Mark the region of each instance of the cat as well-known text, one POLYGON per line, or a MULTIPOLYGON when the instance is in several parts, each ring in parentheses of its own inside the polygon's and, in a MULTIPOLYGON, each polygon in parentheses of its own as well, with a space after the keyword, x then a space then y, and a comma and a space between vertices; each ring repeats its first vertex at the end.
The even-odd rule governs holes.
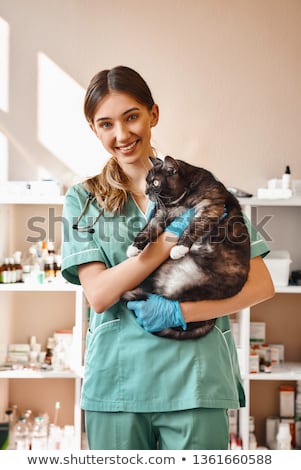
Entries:
MULTIPOLYGON (((195 213, 188 226, 180 236, 176 245, 171 249, 170 256, 151 276, 151 285, 146 287, 141 286, 124 294, 122 301, 147 299, 147 292, 151 292, 167 298, 182 301, 195 301, 207 299, 222 299, 233 296, 241 290, 248 277, 250 256, 250 239, 239 202, 233 194, 207 170, 173 158, 167 155, 164 160, 149 157, 153 165, 146 177, 146 193, 151 201, 155 202, 155 208, 150 220, 128 248, 127 253, 128 257, 137 255, 147 244, 154 241, 174 219, 190 208, 194 208, 195 213)), ((162 337, 181 340, 205 337, 214 327, 216 319, 187 323, 187 331, 180 328, 168 328, 154 334, 162 337)))

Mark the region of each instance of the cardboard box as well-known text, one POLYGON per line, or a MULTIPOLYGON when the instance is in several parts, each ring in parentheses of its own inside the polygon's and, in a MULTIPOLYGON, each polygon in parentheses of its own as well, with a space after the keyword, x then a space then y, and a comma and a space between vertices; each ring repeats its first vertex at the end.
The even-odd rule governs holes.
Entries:
POLYGON ((251 345, 256 344, 261 344, 265 343, 266 339, 266 326, 265 322, 250 322, 250 343, 251 345))
POLYGON ((271 275, 273 282, 275 286, 283 287, 288 286, 289 281, 290 269, 290 265, 292 261, 290 258, 289 252, 285 250, 281 250, 277 251, 272 251, 263 259, 271 275))

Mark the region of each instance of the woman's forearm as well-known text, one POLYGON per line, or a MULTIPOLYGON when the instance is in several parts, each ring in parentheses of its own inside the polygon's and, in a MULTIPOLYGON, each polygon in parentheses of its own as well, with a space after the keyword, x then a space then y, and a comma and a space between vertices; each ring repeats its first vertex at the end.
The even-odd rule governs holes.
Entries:
POLYGON ((181 308, 183 316, 186 322, 191 322, 205 320, 218 317, 237 312, 242 309, 251 306, 269 299, 273 297, 275 292, 273 284, 269 273, 261 257, 258 257, 251 259, 249 276, 247 282, 239 293, 232 297, 221 300, 208 300, 193 302, 185 302, 181 303, 181 308))
POLYGON ((177 239, 165 231, 157 240, 149 245, 137 256, 127 259, 113 267, 106 269, 103 263, 96 262, 78 266, 78 274, 86 296, 93 309, 97 312, 102 312, 110 306, 117 302, 126 291, 135 288, 143 281, 169 257, 170 250, 175 244, 177 239))

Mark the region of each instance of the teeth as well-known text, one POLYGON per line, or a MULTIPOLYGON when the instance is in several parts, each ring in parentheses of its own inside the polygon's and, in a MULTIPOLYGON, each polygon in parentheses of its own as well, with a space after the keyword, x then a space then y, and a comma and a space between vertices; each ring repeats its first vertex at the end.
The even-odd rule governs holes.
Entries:
POLYGON ((126 151, 130 150, 131 149, 136 145, 136 141, 134 142, 133 143, 126 147, 120 147, 121 150, 126 151))

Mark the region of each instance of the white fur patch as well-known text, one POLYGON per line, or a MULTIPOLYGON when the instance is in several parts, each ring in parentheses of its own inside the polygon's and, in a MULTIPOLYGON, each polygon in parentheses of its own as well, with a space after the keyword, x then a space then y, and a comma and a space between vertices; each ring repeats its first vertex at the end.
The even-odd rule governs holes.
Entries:
POLYGON ((160 291, 160 295, 170 298, 176 299, 181 295, 184 290, 199 284, 203 274, 201 270, 189 256, 187 256, 178 261, 177 265, 176 276, 173 266, 169 263, 174 263, 171 260, 161 266, 160 271, 155 278, 156 287, 155 291, 160 291))
POLYGON ((189 248, 182 245, 177 245, 173 247, 170 252, 170 257, 175 260, 183 257, 189 252, 189 248))
POLYGON ((133 257, 138 255, 139 254, 141 250, 140 250, 136 247, 132 245, 130 245, 127 250, 127 257, 133 257))

